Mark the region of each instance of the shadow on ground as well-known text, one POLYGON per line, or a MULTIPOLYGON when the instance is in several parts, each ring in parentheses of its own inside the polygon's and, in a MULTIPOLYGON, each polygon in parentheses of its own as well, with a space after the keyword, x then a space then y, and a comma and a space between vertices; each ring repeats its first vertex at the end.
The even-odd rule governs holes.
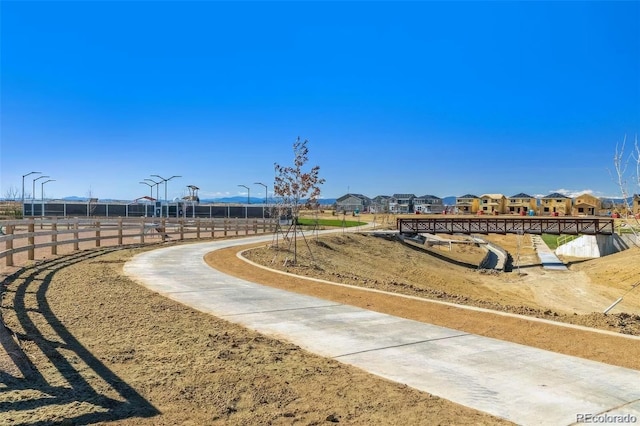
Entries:
POLYGON ((70 265, 99 256, 115 249, 100 249, 42 262, 34 266, 26 268, 7 278, 2 285, 5 294, 1 311, 4 316, 13 315, 23 330, 13 332, 20 344, 13 339, 2 339, 2 350, 8 352, 21 374, 13 375, 0 370, 0 411, 3 423, 41 425, 54 423, 71 424, 84 424, 105 421, 112 421, 135 417, 149 417, 157 415, 159 411, 137 392, 110 370, 72 335, 50 308, 45 296, 54 275, 70 265), (47 362, 39 361, 40 371, 24 352, 24 347, 29 347, 30 356, 45 357, 47 362), (15 292, 12 299, 5 286, 16 281, 15 292))

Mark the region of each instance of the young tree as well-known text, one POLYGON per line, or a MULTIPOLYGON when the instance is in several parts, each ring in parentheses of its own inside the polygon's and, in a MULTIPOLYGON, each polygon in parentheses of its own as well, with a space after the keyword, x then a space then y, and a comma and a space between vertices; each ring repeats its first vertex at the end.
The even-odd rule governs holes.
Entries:
POLYGON ((615 152, 613 161, 615 173, 614 179, 620 190, 623 200, 623 205, 626 211, 624 212, 625 216, 630 211, 632 211, 632 207, 629 203, 629 198, 635 193, 635 189, 629 192, 629 180, 633 186, 640 190, 640 146, 636 135, 634 148, 628 157, 625 152, 626 146, 626 135, 621 144, 616 144, 615 152), (630 176, 628 170, 630 162, 635 169, 635 176, 632 171, 630 176))
POLYGON ((640 145, 636 136, 633 151, 627 156, 625 152, 626 135, 621 145, 616 143, 614 158, 614 166, 615 174, 614 179, 620 190, 623 200, 623 207, 624 211, 621 215, 625 220, 629 230, 635 235, 635 242, 640 238, 636 228, 640 223, 637 217, 633 215, 633 197, 636 189, 640 191, 640 145), (635 171, 628 172, 630 162, 635 171), (629 180, 634 189, 629 192, 629 180), (629 221, 629 215, 631 212, 631 218, 636 220, 629 221))
POLYGON ((302 169, 308 161, 308 140, 301 140, 299 136, 293 144, 294 162, 293 166, 286 167, 275 163, 275 176, 274 193, 281 201, 284 206, 290 209, 293 221, 294 233, 293 241, 294 245, 294 263, 297 263, 297 245, 296 241, 297 227, 300 210, 303 206, 316 206, 320 192, 320 186, 326 181, 319 177, 319 166, 311 167, 307 172, 302 169))

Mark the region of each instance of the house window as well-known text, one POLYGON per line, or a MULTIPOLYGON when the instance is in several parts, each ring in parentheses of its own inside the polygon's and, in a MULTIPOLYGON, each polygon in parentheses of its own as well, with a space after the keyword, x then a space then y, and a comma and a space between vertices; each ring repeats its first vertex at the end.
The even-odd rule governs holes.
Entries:
POLYGON ((584 208, 578 208, 578 212, 581 213, 585 212, 584 211, 584 208))
POLYGON ((544 212, 548 213, 549 211, 549 207, 544 207, 544 212))

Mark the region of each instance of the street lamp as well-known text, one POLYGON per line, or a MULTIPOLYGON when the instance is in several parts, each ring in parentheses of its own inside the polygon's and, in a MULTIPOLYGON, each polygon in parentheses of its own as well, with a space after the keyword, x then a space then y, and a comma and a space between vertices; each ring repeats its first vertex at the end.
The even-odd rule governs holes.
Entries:
MULTIPOLYGON (((153 180, 149 178, 146 178, 145 181, 149 181, 154 183, 155 184, 150 186, 156 186, 156 201, 159 200, 159 184, 163 182, 162 181, 158 182, 156 182, 153 180)), ((152 199, 154 197, 151 195, 152 199)), ((152 194, 152 192, 150 193, 152 194)))
POLYGON ((164 178, 158 175, 150 175, 153 177, 157 177, 163 181, 164 181, 165 191, 165 203, 167 203, 167 219, 169 216, 169 212, 167 196, 167 182, 174 178, 181 177, 183 176, 175 175, 168 178, 164 178))
MULTIPOLYGON (((25 198, 24 185, 25 177, 26 177, 32 174, 37 174, 42 173, 37 171, 33 171, 21 176, 22 177, 22 194, 21 198, 22 212, 22 217, 26 216, 25 215, 25 211, 24 204, 25 198)), ((32 196, 33 198, 33 193, 32 196)))
POLYGON ((44 218, 45 215, 44 208, 44 185, 49 182, 54 181, 56 181, 54 179, 51 179, 41 182, 41 214, 44 218))
POLYGON ((263 186, 265 190, 265 200, 263 208, 263 220, 265 216, 265 209, 267 205, 267 201, 268 187, 266 184, 259 182, 255 182, 254 184, 263 186))
POLYGON ((150 198, 153 199, 153 186, 156 186, 144 181, 141 181, 138 183, 143 184, 144 184, 150 187, 150 198))
POLYGON ((50 176, 40 176, 32 180, 32 203, 31 211, 32 215, 30 216, 35 216, 34 211, 35 191, 35 182, 40 179, 46 178, 50 178, 50 176))
POLYGON ((247 189, 247 204, 250 204, 250 188, 248 186, 244 185, 240 185, 242 184, 238 185, 238 186, 243 187, 247 189))

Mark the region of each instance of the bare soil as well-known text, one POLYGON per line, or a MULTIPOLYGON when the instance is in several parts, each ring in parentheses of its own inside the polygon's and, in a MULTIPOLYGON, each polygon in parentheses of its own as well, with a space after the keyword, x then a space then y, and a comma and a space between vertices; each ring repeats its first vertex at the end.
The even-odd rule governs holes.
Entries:
POLYGON ((123 424, 176 425, 230 424, 245 425, 268 424, 296 424, 313 425, 337 422, 360 425, 379 424, 500 424, 504 421, 423 392, 373 376, 355 368, 311 354, 294 345, 272 339, 161 297, 132 282, 122 274, 122 266, 132 255, 148 248, 118 250, 103 248, 85 251, 30 266, 3 281, 2 317, 18 343, 17 348, 26 355, 19 374, 0 370, 0 424, 123 424))
MULTIPOLYGON (((0 424, 50 423, 187 424, 323 424, 338 421, 349 424, 500 424, 504 421, 413 389, 381 379, 354 368, 306 352, 294 345, 271 339, 166 299, 130 281, 121 271, 128 258, 149 247, 116 250, 109 248, 91 249, 30 265, 3 280, 2 316, 14 337, 2 344, 27 356, 14 358, 14 371, 0 368, 0 424)), ((219 270, 257 282, 404 317, 640 370, 640 346, 636 340, 573 329, 366 291, 370 288, 515 313, 639 335, 640 316, 633 312, 640 304, 632 291, 610 315, 600 315, 599 297, 608 304, 623 294, 640 274, 637 249, 595 260, 571 259, 571 272, 564 275, 542 271, 531 245, 514 237, 491 237, 518 260, 519 272, 496 274, 462 265, 473 264, 485 254, 481 248, 461 243, 427 249, 371 236, 345 233, 309 240, 312 258, 304 241, 298 243, 298 264, 292 265, 292 254, 281 240, 278 249, 261 246, 245 254, 254 261, 291 273, 355 285, 363 289, 333 286, 250 266, 235 255, 241 247, 210 253, 205 259, 219 270), (586 308, 590 300, 598 300, 593 313, 586 308), (568 297, 578 297, 580 303, 573 303, 568 297)))

